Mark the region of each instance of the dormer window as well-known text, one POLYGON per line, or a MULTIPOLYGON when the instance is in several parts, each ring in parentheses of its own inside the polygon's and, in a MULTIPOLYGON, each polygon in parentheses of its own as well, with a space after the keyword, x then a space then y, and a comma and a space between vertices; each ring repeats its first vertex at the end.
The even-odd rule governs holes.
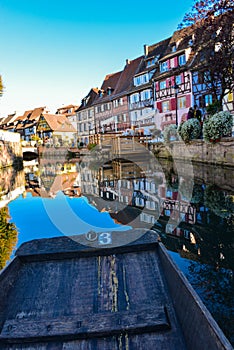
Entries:
POLYGON ((172 44, 171 50, 172 52, 176 52, 176 48, 177 50, 175 43, 173 46, 172 44))
POLYGON ((149 67, 155 64, 156 62, 156 57, 153 58, 146 61, 148 62, 146 63, 147 67, 149 67))
POLYGON ((137 76, 138 77, 134 77, 134 85, 137 86, 148 83, 149 81, 149 77, 148 73, 145 73, 145 74, 137 76))
POLYGON ((113 90, 111 87, 108 87, 107 90, 107 94, 108 96, 111 95, 111 94, 113 90))
POLYGON ((188 46, 192 46, 193 44, 193 39, 190 39, 188 44, 190 45, 188 46))
POLYGON ((103 97, 103 90, 99 90, 98 93, 99 97, 103 97))

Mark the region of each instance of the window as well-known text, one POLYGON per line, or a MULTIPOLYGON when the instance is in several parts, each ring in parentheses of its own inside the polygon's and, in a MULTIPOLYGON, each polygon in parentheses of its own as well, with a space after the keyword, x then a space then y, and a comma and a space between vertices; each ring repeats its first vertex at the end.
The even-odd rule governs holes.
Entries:
POLYGON ((210 72, 209 71, 205 71, 204 74, 204 81, 203 79, 204 83, 208 83, 211 82, 212 79, 211 78, 210 72))
POLYGON ((149 90, 144 90, 146 91, 142 91, 141 94, 141 101, 147 100, 151 98, 151 91, 149 90))
POLYGON ((179 65, 183 65, 186 64, 186 58, 184 53, 182 56, 181 54, 178 58, 179 60, 179 65))
POLYGON ((179 75, 175 77, 175 81, 177 85, 179 85, 183 82, 182 81, 181 75, 179 75))
POLYGON ((176 52, 176 45, 172 45, 171 50, 172 52, 176 52))
POLYGON ((160 64, 160 72, 163 72, 168 71, 168 62, 166 61, 161 63, 160 64))
POLYGON ((192 46, 193 44, 193 39, 190 39, 189 42, 189 46, 192 46))
POLYGON ((210 94, 206 95, 205 94, 204 99, 205 105, 206 107, 211 104, 212 104, 212 95, 210 94))
POLYGON ((229 92, 227 96, 227 102, 233 102, 233 92, 229 92))
POLYGON ((170 110, 169 105, 169 101, 165 101, 163 102, 162 103, 162 111, 165 112, 170 110))
POLYGON ((147 83, 148 81, 149 83, 149 77, 147 72, 146 74, 139 76, 135 77, 134 80, 134 85, 136 86, 147 83))
POLYGON ((147 67, 149 67, 155 64, 157 60, 157 58, 155 57, 146 61, 148 62, 146 63, 147 67))
POLYGON ((130 96, 130 103, 135 103, 139 101, 139 94, 137 93, 130 96))
POLYGON ((178 99, 178 107, 179 109, 186 108, 186 97, 184 96, 179 98, 178 99))
POLYGON ((161 81, 159 85, 160 87, 160 89, 162 89, 166 88, 166 79, 165 81, 161 81))
POLYGON ((116 100, 115 101, 114 99, 113 104, 115 108, 119 106, 123 105, 123 99, 121 98, 116 100))

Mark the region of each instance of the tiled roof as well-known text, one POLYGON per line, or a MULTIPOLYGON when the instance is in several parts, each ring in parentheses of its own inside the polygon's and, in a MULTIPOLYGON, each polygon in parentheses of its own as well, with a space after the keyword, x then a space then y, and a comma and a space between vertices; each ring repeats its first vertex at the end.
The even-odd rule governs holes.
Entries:
POLYGON ((159 60, 161 56, 163 56, 166 50, 167 49, 171 39, 171 37, 166 39, 165 39, 155 44, 148 46, 148 52, 146 56, 145 57, 146 59, 149 58, 157 56, 159 56, 159 60))
POLYGON ((55 114, 57 115, 51 114, 42 114, 46 121, 50 127, 52 131, 71 132, 76 132, 75 128, 74 128, 65 115, 61 114, 55 114))
POLYGON ((115 73, 106 75, 106 76, 102 84, 101 89, 100 89, 103 93, 102 97, 98 96, 95 98, 94 103, 95 104, 101 103, 105 101, 110 100, 111 95, 108 95, 107 93, 107 89, 110 88, 114 91, 117 85, 119 79, 122 73, 122 71, 120 71, 115 73))
POLYGON ((23 115, 23 120, 26 119, 28 119, 33 111, 34 110, 27 110, 29 111, 25 111, 23 115))
POLYGON ((144 56, 142 56, 127 62, 127 63, 124 69, 121 74, 115 89, 112 95, 117 95, 128 91, 131 87, 133 83, 133 78, 134 76, 138 71, 143 61, 144 56))
POLYGON ((4 117, 4 121, 3 119, 2 124, 7 124, 12 123, 16 120, 17 116, 16 118, 16 113, 8 115, 5 119, 4 117))
POLYGON ((175 45, 176 45, 176 50, 173 54, 177 55, 176 54, 177 52, 181 50, 184 50, 189 47, 189 41, 191 38, 194 31, 192 28, 193 27, 188 27, 181 29, 174 32, 168 43, 167 48, 164 55, 165 56, 172 54, 172 46, 175 45))
POLYGON ((17 121, 23 121, 24 119, 24 117, 22 116, 18 116, 15 121, 19 122, 17 121))
POLYGON ((57 107, 57 111, 64 110, 65 110, 68 109, 66 110, 73 108, 78 108, 79 106, 71 104, 69 105, 58 108, 57 107))
POLYGON ((76 112, 91 107, 94 101, 98 95, 98 93, 99 89, 97 88, 92 88, 86 96, 82 101, 82 102, 79 108, 76 109, 76 112), (86 103, 83 102, 86 100, 86 103))
POLYGON ((30 120, 39 120, 40 115, 45 111, 46 107, 39 107, 34 109, 29 117, 30 120))

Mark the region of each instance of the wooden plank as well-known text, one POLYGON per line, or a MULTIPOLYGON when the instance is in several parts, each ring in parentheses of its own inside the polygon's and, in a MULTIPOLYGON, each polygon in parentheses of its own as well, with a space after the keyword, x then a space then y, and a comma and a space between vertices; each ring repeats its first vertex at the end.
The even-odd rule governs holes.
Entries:
POLYGON ((90 236, 84 235, 59 237, 48 239, 41 239, 35 240, 25 243, 16 251, 16 255, 23 261, 39 261, 53 259, 64 259, 82 256, 86 257, 112 254, 119 253, 127 253, 135 251, 154 250, 158 245, 158 235, 155 231, 143 229, 132 229, 134 230, 122 231, 103 232, 99 233, 91 232, 90 236))
POLYGON ((69 317, 62 317, 54 319, 36 320, 25 319, 7 320, 4 324, 0 337, 0 342, 15 343, 19 342, 22 344, 27 342, 59 340, 84 339, 98 337, 110 337, 122 333, 135 334, 149 332, 164 331, 170 329, 170 324, 165 306, 159 306, 136 311, 126 311, 109 313, 100 313, 89 315, 80 315, 69 317))

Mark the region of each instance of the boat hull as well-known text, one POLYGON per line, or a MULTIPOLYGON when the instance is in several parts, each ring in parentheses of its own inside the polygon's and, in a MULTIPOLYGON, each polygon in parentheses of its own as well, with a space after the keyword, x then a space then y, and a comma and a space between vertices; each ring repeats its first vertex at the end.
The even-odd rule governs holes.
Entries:
POLYGON ((0 315, 0 349, 143 349, 181 349, 231 349, 231 346, 209 313, 185 278, 176 267, 154 231, 138 229, 122 232, 109 232, 104 235, 92 232, 88 235, 37 240, 25 243, 19 248, 13 261, 3 272, 0 277, 1 294, 0 315))

